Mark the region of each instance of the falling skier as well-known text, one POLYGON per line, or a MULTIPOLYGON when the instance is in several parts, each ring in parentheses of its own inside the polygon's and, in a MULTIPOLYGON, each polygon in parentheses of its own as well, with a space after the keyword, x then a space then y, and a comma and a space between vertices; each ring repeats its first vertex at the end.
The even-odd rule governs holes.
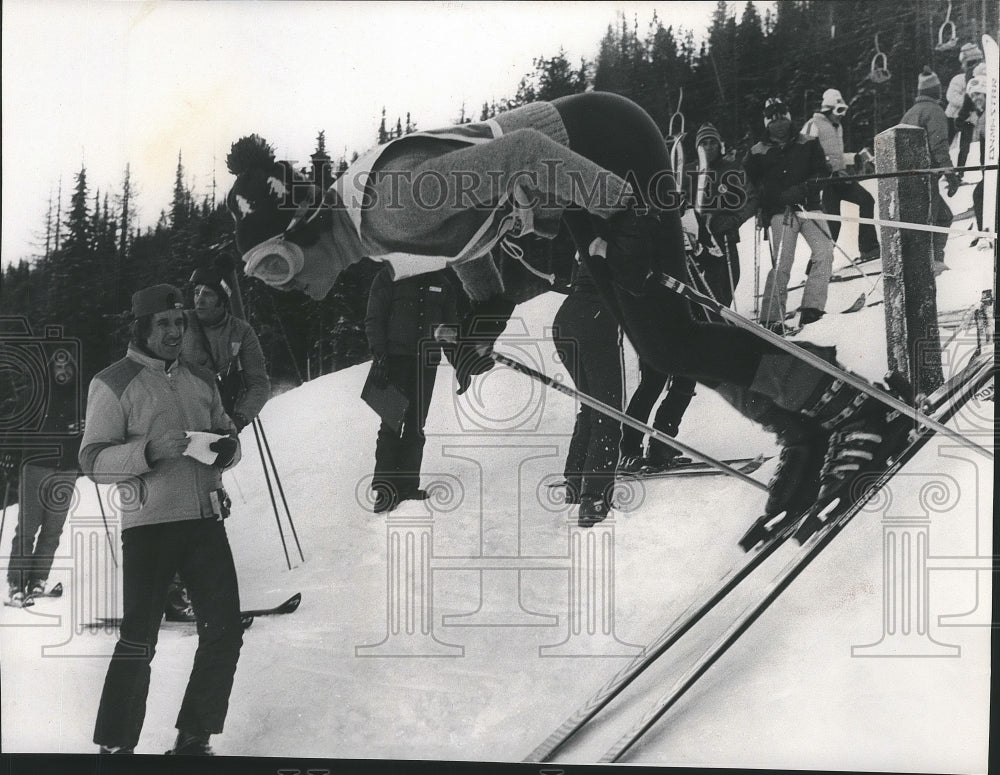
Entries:
MULTIPOLYGON (((659 282, 660 275, 685 279, 684 241, 667 151, 655 122, 639 106, 618 94, 590 92, 527 105, 484 122, 407 135, 361 156, 325 193, 297 178, 290 163, 275 161, 272 149, 257 135, 236 142, 226 162, 237 179, 227 197, 246 273, 282 290, 302 290, 316 300, 325 296, 342 270, 365 256, 390 263, 397 278, 453 266, 472 301, 485 305, 503 297, 505 291, 488 251, 509 231, 553 237, 562 218, 602 296, 641 358, 665 373, 691 377, 718 392, 739 411, 777 434, 784 445, 767 504, 768 515, 803 512, 819 498, 831 501, 860 473, 882 465, 898 441, 886 407, 872 397, 739 327, 694 320, 688 302, 659 282)), ((833 348, 801 345, 827 362, 836 361, 833 348)), ((492 342, 481 342, 480 351, 488 355, 492 342)))

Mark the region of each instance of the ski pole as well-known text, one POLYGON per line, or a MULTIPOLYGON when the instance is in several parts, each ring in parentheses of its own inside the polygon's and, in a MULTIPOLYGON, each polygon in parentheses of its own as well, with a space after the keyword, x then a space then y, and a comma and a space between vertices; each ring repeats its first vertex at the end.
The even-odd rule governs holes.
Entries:
POLYGON ((557 381, 508 356, 492 351, 489 355, 494 361, 521 373, 596 410, 609 417, 638 430, 665 444, 673 446, 694 458, 766 492, 767 486, 739 470, 692 447, 630 416, 625 413, 574 388, 557 381))
POLYGON ((275 481, 282 501, 292 534, 302 561, 306 561, 299 542, 292 518, 275 463, 264 428, 262 421, 258 416, 255 421, 259 429, 275 481))
POLYGON ((99 486, 95 480, 94 484, 100 512, 105 529, 106 536, 114 565, 118 567, 117 561, 114 548, 112 541, 104 507, 100 492, 99 486))
POLYGON ((999 165, 993 164, 981 165, 957 167, 947 167, 927 168, 880 173, 876 173, 848 176, 838 176, 834 178, 816 178, 806 181, 806 185, 826 186, 833 180, 840 182, 858 181, 941 174, 952 172, 957 173, 976 171, 982 171, 997 170, 999 165))
POLYGON ((798 215, 804 219, 820 221, 830 220, 886 227, 945 234, 954 234, 987 238, 992 238, 996 236, 991 232, 930 225, 911 222, 847 216, 839 216, 810 212, 802 212, 798 215))
MULTIPOLYGON (((734 621, 726 631, 689 669, 637 724, 618 741, 601 759, 601 763, 618 761, 749 628, 862 509, 878 491, 882 489, 892 476, 922 448, 933 434, 925 432, 907 447, 899 458, 844 511, 832 520, 827 528, 812 535, 797 554, 785 565, 771 581, 763 599, 747 607, 734 621)), ((946 405, 938 414, 944 421, 955 415, 974 393, 976 388, 994 368, 990 362, 951 390, 944 390, 942 400, 946 405)))
POLYGON ((0 512, 0 536, 2 536, 7 509, 7 504, 10 488, 10 480, 5 477, 5 483, 3 499, 2 512, 0 512))
POLYGON ((915 408, 860 378, 826 361, 798 345, 793 343, 717 303, 669 275, 659 274, 659 281, 665 287, 691 301, 714 311, 724 318, 829 375, 850 385, 893 409, 913 418, 916 422, 932 429, 980 453, 989 459, 994 459, 994 454, 970 439, 927 416, 915 408))
POLYGON ((261 461, 267 487, 275 516, 280 538, 284 552, 288 569, 292 568, 283 529, 280 523, 280 519, 278 507, 275 499, 274 492, 259 432, 255 420, 252 425, 259 454, 261 461))
POLYGON ((741 583, 775 551, 794 531, 797 523, 791 523, 780 530, 773 539, 752 555, 749 560, 738 568, 729 571, 718 583, 717 587, 699 603, 692 603, 662 634, 616 674, 525 758, 524 762, 547 762, 573 738, 584 726, 711 611, 722 600, 741 583))

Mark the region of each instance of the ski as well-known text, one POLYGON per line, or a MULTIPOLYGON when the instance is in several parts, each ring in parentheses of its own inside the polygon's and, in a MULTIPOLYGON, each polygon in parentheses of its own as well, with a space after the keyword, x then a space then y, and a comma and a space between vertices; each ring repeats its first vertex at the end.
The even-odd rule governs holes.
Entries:
POLYGON ((835 283, 845 282, 870 277, 880 276, 883 270, 879 269, 878 270, 867 272, 863 272, 860 274, 833 274, 828 282, 835 283))
POLYGON ((59 582, 51 588, 40 594, 27 594, 25 598, 33 600, 41 598, 60 598, 63 594, 63 586, 61 582, 59 582))
POLYGON ((722 318, 750 332, 810 365, 872 397, 887 406, 911 417, 921 425, 934 430, 992 460, 994 456, 993 452, 914 408, 882 389, 833 364, 826 361, 813 353, 786 340, 781 336, 721 305, 667 274, 660 274, 658 278, 660 284, 688 300, 718 314, 722 318))
MULTIPOLYGON (((301 593, 296 593, 284 602, 271 608, 245 610, 240 612, 240 617, 243 622, 244 629, 248 628, 256 617, 261 616, 289 614, 297 610, 301 601, 301 593)), ((116 627, 121 625, 121 617, 102 617, 87 626, 91 628, 116 627)), ((195 619, 186 620, 170 619, 165 619, 163 624, 170 624, 191 625, 196 623, 195 619)))
MULTIPOLYGON (((671 466, 665 469, 633 472, 623 472, 618 475, 619 480, 644 480, 675 476, 697 476, 722 473, 718 470, 702 462, 692 462, 671 466)), ((754 458, 739 458, 723 460, 726 464, 734 467, 742 473, 747 474, 753 473, 769 460, 770 456, 760 455, 754 458)))
POLYGON ((253 617, 260 616, 289 614, 297 610, 301 601, 301 593, 296 593, 284 602, 271 608, 257 609, 253 609, 241 612, 241 616, 249 616, 253 617))
POLYGON ((746 562, 731 569, 717 581, 703 599, 690 605, 652 642, 599 689, 526 757, 524 762, 547 762, 573 738, 581 729, 681 638, 707 615, 748 577, 792 535, 794 526, 789 526, 786 530, 764 545, 759 550, 748 555, 746 562))
MULTIPOLYGON (((746 608, 727 630, 688 670, 636 725, 618 740, 601 759, 602 763, 618 761, 686 692, 739 638, 881 489, 927 442, 935 433, 934 428, 918 427, 916 435, 866 488, 860 497, 837 507, 816 532, 812 533, 792 558, 770 582, 767 593, 760 601, 746 608)), ((940 423, 949 420, 992 379, 995 367, 992 351, 977 358, 965 369, 932 394, 927 403, 940 423)), ((760 551, 785 543, 790 529, 787 525, 772 543, 765 544, 760 551)))

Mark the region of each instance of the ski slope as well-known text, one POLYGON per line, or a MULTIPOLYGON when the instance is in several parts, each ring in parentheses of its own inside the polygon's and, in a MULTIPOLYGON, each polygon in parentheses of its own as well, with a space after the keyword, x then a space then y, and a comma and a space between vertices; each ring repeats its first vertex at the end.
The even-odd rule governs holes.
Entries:
MULTIPOLYGON (((244 608, 270 606, 301 590, 304 602, 291 616, 258 618, 246 633, 225 732, 211 740, 218 755, 518 762, 636 653, 744 557, 735 542, 763 506, 765 493, 723 476, 663 479, 632 488, 605 534, 611 536, 610 630, 614 633, 583 654, 571 654, 569 539, 575 512, 553 501, 547 484, 560 475, 576 408, 573 401, 500 366, 475 381, 472 391, 455 398, 451 368, 442 365, 427 428, 423 484, 437 493, 429 503, 406 503, 389 517, 371 515, 366 496, 378 420, 358 397, 368 370, 366 364, 314 380, 270 400, 262 415, 305 558, 302 562, 287 523, 283 525, 293 569, 287 568, 251 431, 243 433, 244 461, 224 478, 234 504, 227 526, 235 554, 244 608), (427 618, 411 639, 421 641, 408 656, 384 656, 403 641, 393 637, 388 547, 395 525, 423 524, 431 540, 427 618)), ((936 436, 890 485, 891 503, 861 513, 774 605, 629 754, 626 761, 649 765, 979 773, 987 770, 990 657, 990 575, 992 463, 936 436), (918 523, 927 538, 926 637, 906 638, 907 656, 855 650, 884 640, 883 533, 892 519, 918 523)), ((66 587, 64 598, 39 601, 33 609, 0 609, 0 746, 6 752, 94 752, 91 731, 115 632, 78 630, 96 608, 121 606, 93 483, 81 479, 50 580, 66 587)), ((674 648, 557 757, 557 761, 594 763, 761 590, 794 550, 786 545, 754 577, 674 648)), ((162 753, 173 743, 175 718, 198 639, 179 628, 163 629, 160 637, 139 753, 162 753)), ((701 387, 681 427, 682 439, 719 458, 776 453, 772 439, 701 387)), ((848 315, 829 314, 798 337, 838 345, 841 360, 855 372, 876 380, 885 372, 883 305, 848 315)), ((992 253, 968 248, 968 237, 949 240, 946 272, 938 280, 939 312, 968 310, 992 284, 992 253)), ((546 331, 562 297, 550 293, 521 306, 497 348, 564 379, 546 331)), ((751 310, 753 231, 746 226, 741 247, 744 273, 736 308, 751 310)), ((869 285, 861 280, 831 285, 828 312, 844 309, 869 285)), ((952 425, 965 431, 991 427, 993 403, 976 403, 952 425)), ((959 367, 975 340, 967 331, 950 341, 946 364, 959 367)), ((11 508, 0 541, 6 556, 18 510, 11 508)), ((952 201, 956 213, 969 205, 967 186, 952 201)), ((629 350, 625 370, 634 388, 636 365, 629 350)), ((850 224, 839 239, 856 256, 850 224)), ((753 475, 766 483, 773 460, 753 475)), ((805 268, 805 246, 795 271, 805 268)))

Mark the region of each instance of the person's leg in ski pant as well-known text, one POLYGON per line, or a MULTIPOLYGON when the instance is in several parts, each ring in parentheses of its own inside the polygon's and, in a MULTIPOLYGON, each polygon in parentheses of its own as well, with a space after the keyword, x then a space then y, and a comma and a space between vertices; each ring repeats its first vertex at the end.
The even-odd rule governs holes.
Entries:
POLYGON ((197 620, 198 644, 191 672, 176 722, 177 730, 204 738, 222 732, 243 637, 237 576, 223 521, 207 519, 184 523, 185 536, 180 571, 186 582, 197 620))
POLYGON ((833 254, 833 244, 826 223, 796 218, 801 236, 805 239, 811 251, 810 270, 807 276, 800 308, 825 312, 829 284, 832 272, 833 254))
MULTIPOLYGON (((667 376, 654 369, 648 364, 640 360, 639 365, 639 383, 632 395, 626 409, 626 415, 648 424, 653 407, 660 397, 667 382, 667 376)), ((631 458, 641 458, 643 454, 643 432, 629 426, 625 426, 622 432, 621 455, 622 459, 631 458)))
POLYGON ((760 323, 765 326, 773 326, 784 321, 786 311, 787 291, 791 270, 794 263, 798 235, 802 224, 789 209, 784 212, 774 215, 771 220, 771 242, 777 248, 776 263, 768 273, 764 285, 760 323))
MULTIPOLYGON (((411 400, 404 418, 403 432, 400 439, 399 472, 399 484, 401 496, 404 500, 418 493, 423 455, 426 439, 425 426, 436 380, 437 370, 437 361, 431 362, 425 360, 441 351, 432 349, 421 353, 419 357, 410 359, 411 374, 409 378, 412 391, 407 393, 411 400)), ((390 356, 390 375, 392 372, 392 356, 390 356)))

